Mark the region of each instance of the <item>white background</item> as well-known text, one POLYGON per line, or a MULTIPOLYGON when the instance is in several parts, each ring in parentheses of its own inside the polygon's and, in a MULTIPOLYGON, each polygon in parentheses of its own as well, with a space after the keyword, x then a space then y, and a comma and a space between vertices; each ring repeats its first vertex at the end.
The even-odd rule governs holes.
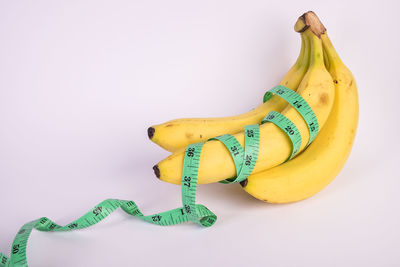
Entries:
POLYGON ((342 266, 400 266, 399 200, 400 177, 398 173, 400 74, 398 1, 292 1, 141 1, 2 1, 0 6, 0 251, 9 255, 11 243, 20 225, 45 215, 60 224, 69 223, 106 198, 130 199, 135 201, 146 215, 180 206, 180 187, 158 181, 154 175, 151 167, 169 154, 148 140, 146 131, 149 126, 179 117, 210 117, 230 115, 245 112, 259 104, 265 91, 278 83, 297 57, 300 44, 299 35, 292 30, 295 20, 305 11, 314 10, 320 17, 343 60, 354 73, 359 87, 360 107, 360 121, 354 149, 346 165, 338 177, 318 195, 299 203, 280 205, 267 204, 253 198, 236 185, 211 184, 198 187, 198 202, 206 205, 219 216, 217 223, 207 230, 190 223, 168 227, 158 227, 127 216, 120 209, 104 221, 89 229, 66 233, 45 233, 34 231, 29 242, 28 259, 30 266, 342 266))

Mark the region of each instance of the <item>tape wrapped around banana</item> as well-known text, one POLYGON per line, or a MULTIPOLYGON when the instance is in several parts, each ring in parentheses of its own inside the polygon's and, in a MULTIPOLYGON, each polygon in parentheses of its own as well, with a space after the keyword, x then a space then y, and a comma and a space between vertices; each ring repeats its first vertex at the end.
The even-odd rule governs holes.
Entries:
MULTIPOLYGON (((356 83, 352 74, 339 57, 324 28, 320 35, 322 41, 324 52, 324 57, 328 70, 332 77, 335 87, 335 98, 332 110, 324 127, 310 146, 294 159, 276 167, 251 175, 244 181, 241 184, 248 193, 261 200, 273 203, 287 203, 301 200, 312 196, 321 190, 335 178, 343 167, 351 151, 354 142, 358 121, 358 95, 356 83)), ((296 29, 298 31, 303 31, 308 28, 314 31, 318 31, 314 25, 322 25, 316 16, 313 12, 308 12, 299 18, 296 29)))
MULTIPOLYGON (((318 34, 307 28, 303 32, 305 43, 309 43, 310 55, 310 62, 307 70, 297 89, 297 93, 306 101, 315 113, 320 129, 324 126, 332 107, 334 99, 334 84, 331 76, 324 65, 322 42, 318 34)), ((284 162, 290 155, 292 151, 292 145, 286 134, 278 127, 271 123, 266 123, 260 126, 260 143, 258 159, 253 171, 255 173, 274 167, 284 162)), ((203 145, 200 161, 198 180, 200 184, 217 182, 221 180, 232 178, 236 175, 234 162, 228 150, 219 141, 208 141, 203 145)), ((154 166, 155 173, 161 180, 172 183, 181 184, 182 167, 184 156, 184 149, 174 153, 154 166)), ((299 151, 302 151, 306 146, 310 137, 307 125, 303 118, 294 107, 286 102, 286 107, 280 112, 295 124, 301 136, 302 142, 299 151)), ((242 131, 233 135, 243 147, 244 143, 244 133, 242 131)))
MULTIPOLYGON (((301 137, 300 154, 286 162, 292 148, 289 138, 275 125, 271 123, 260 125, 260 143, 258 159, 252 174, 240 184, 248 193, 261 200, 274 203, 286 203, 304 199, 317 193, 334 179, 342 168, 350 153, 355 136, 358 120, 358 97, 356 84, 353 75, 340 59, 327 34, 326 29, 314 12, 310 11, 303 14, 295 23, 295 31, 300 33, 302 44, 298 59, 281 83, 300 94, 314 111, 321 131, 311 145, 307 147, 310 136, 307 130, 307 125, 301 115, 286 101, 275 96, 251 112, 239 116, 213 119, 181 119, 171 121, 149 128, 149 134, 154 142, 170 151, 177 151, 153 167, 157 177, 164 181, 176 184, 181 184, 182 165, 185 145, 207 140, 211 137, 223 134, 232 134, 243 147, 244 141, 243 128, 245 124, 259 123, 269 111, 278 111, 291 120, 299 130, 301 137)), ((199 184, 216 182, 234 177, 236 173, 233 160, 225 146, 217 141, 208 141, 204 144, 200 160, 198 179, 199 184)))

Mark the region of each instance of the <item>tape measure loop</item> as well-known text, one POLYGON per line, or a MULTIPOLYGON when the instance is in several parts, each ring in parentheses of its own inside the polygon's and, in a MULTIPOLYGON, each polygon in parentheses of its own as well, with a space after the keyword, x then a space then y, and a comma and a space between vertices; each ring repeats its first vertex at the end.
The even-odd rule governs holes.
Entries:
POLYGON ((318 121, 315 114, 311 108, 301 95, 287 87, 279 85, 273 88, 265 93, 263 99, 264 103, 270 99, 274 94, 279 96, 284 99, 299 112, 300 115, 302 116, 308 127, 310 136, 308 141, 307 146, 315 139, 317 135, 319 130, 319 126, 318 121))
POLYGON ((259 125, 247 125, 244 130, 245 138, 245 150, 233 135, 223 135, 208 139, 211 140, 218 140, 222 142, 228 150, 233 158, 236 170, 236 177, 220 181, 220 183, 229 184, 234 183, 238 183, 246 179, 251 173, 256 163, 258 157, 259 145, 259 125))
POLYGON ((289 119, 285 116, 280 113, 275 111, 272 111, 267 114, 267 116, 262 120, 261 124, 268 122, 274 123, 277 126, 288 136, 291 142, 292 146, 292 151, 290 155, 286 161, 289 160, 295 156, 299 151, 301 145, 302 139, 300 133, 297 128, 295 124, 289 119))
POLYGON ((187 216, 187 220, 192 221, 196 223, 205 227, 208 227, 214 224, 217 218, 217 216, 204 206, 195 204, 196 189, 197 185, 198 171, 200 159, 201 151, 204 143, 196 143, 188 145, 185 151, 185 155, 183 164, 182 177, 182 184, 181 188, 183 208, 182 209, 182 215, 187 216))
POLYGON ((244 154, 244 150, 240 143, 238 141, 234 136, 229 134, 224 134, 226 135, 223 135, 211 138, 208 140, 217 140, 223 143, 230 153, 235 165, 236 171, 236 177, 220 181, 220 183, 228 184, 237 182, 237 179, 240 178, 239 175, 241 168, 242 170, 244 154))

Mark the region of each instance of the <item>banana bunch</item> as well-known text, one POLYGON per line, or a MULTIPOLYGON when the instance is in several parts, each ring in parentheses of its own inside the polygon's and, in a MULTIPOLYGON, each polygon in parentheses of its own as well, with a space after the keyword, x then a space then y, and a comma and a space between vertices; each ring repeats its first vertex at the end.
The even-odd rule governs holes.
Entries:
POLYGON ((210 138, 224 134, 231 134, 244 146, 244 125, 259 124, 270 111, 279 112, 294 123, 301 137, 301 142, 298 155, 287 162, 293 148, 291 141, 281 128, 272 123, 265 123, 260 125, 260 140, 258 158, 251 175, 241 183, 244 190, 258 199, 272 203, 285 203, 302 200, 317 193, 334 179, 342 168, 350 153, 355 136, 358 120, 358 97, 356 84, 352 74, 339 57, 327 35, 325 28, 314 12, 310 11, 300 16, 295 25, 295 31, 300 33, 301 41, 300 53, 295 63, 283 78, 280 84, 296 92, 308 103, 315 115, 320 130, 314 141, 308 146, 311 137, 307 123, 296 109, 285 100, 276 95, 251 111, 237 116, 218 118, 191 118, 174 120, 148 128, 148 136, 153 142, 173 153, 153 167, 157 178, 170 183, 181 184, 185 147, 189 144, 207 141, 202 149, 198 174, 198 183, 203 184, 217 182, 234 177, 236 173, 234 161, 230 153, 222 143, 216 140, 206 141, 210 138))

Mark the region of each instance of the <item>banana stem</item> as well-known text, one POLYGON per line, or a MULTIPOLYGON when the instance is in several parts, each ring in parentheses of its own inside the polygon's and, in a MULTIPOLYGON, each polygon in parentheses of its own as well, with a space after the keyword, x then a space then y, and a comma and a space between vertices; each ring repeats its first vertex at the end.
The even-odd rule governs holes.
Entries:
POLYGON ((310 66, 318 66, 318 67, 324 64, 323 55, 323 51, 321 39, 317 36, 309 29, 305 30, 305 34, 308 38, 310 42, 311 46, 310 66))
POLYGON ((301 67, 304 71, 304 73, 307 71, 310 64, 311 45, 309 38, 304 34, 306 33, 300 33, 302 41, 304 41, 304 56, 301 67))
POLYGON ((326 49, 325 48, 323 45, 323 57, 325 66, 328 71, 330 70, 330 64, 326 49))
POLYGON ((323 45, 324 51, 327 56, 329 63, 330 67, 332 67, 332 65, 339 64, 343 64, 333 45, 328 36, 327 33, 325 33, 321 35, 322 45, 323 45))
POLYGON ((300 16, 296 23, 294 27, 295 31, 299 32, 303 32, 309 28, 316 36, 320 37, 321 35, 322 34, 326 32, 326 29, 315 13, 313 11, 309 11, 300 16))
POLYGON ((305 38, 304 38, 302 34, 301 37, 301 48, 300 53, 294 65, 298 68, 300 68, 305 58, 306 50, 305 38))
POLYGON ((302 36, 305 32, 311 41, 312 45, 311 44, 313 53, 311 57, 312 65, 319 64, 321 60, 324 62, 326 69, 330 69, 333 64, 341 63, 341 61, 333 46, 326 33, 326 29, 316 14, 312 11, 308 11, 298 18, 295 24, 294 29, 298 32, 302 34, 302 36), (322 54, 320 48, 316 49, 317 46, 322 46, 322 54), (322 56, 322 60, 318 59, 321 54, 322 56), (317 41, 315 37, 322 39, 317 41), (322 42, 322 44, 317 44, 322 42))

